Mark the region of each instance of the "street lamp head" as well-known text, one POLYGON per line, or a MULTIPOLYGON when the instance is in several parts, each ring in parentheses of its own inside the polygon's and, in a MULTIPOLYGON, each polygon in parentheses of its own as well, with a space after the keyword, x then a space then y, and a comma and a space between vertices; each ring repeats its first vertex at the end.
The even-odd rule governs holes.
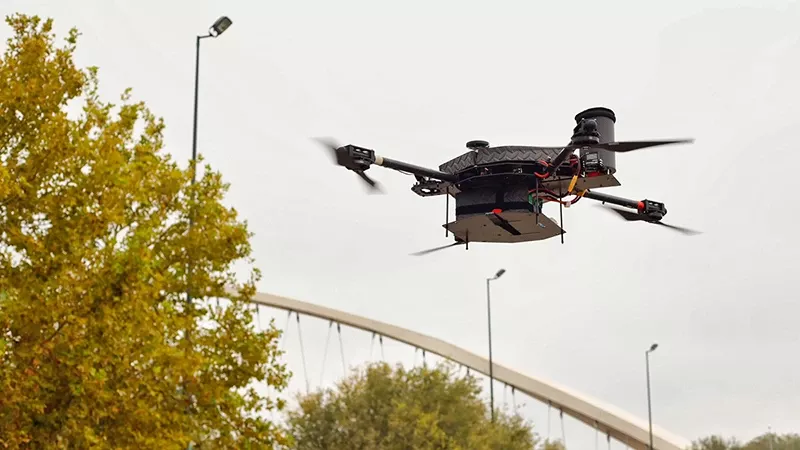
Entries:
POLYGON ((209 30, 209 34, 214 37, 217 37, 227 30, 230 27, 232 23, 231 19, 226 16, 222 16, 216 20, 212 25, 209 30))
POLYGON ((500 278, 506 271, 506 270, 501 268, 497 273, 496 272, 495 278, 500 278))
POLYGON ((653 343, 650 348, 649 351, 649 352, 653 352, 654 351, 658 348, 658 344, 657 343, 653 343))

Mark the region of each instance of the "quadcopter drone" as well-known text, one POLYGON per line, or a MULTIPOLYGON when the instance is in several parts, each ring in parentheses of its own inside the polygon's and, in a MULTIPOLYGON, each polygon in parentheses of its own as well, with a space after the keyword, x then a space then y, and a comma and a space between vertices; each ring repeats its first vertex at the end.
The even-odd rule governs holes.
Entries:
POLYGON ((440 165, 438 171, 379 156, 374 150, 352 145, 338 146, 327 140, 319 141, 332 150, 337 164, 355 172, 374 191, 380 191, 379 185, 365 173, 373 164, 415 176, 416 182, 410 190, 423 197, 446 195, 445 237, 453 233, 455 240, 452 244, 416 253, 420 255, 458 245, 468 247, 470 242, 492 242, 513 243, 543 240, 560 235, 564 243, 563 207, 568 207, 585 198, 626 208, 608 208, 627 221, 639 221, 664 226, 686 234, 695 234, 692 230, 660 222, 667 212, 664 203, 646 199, 637 201, 595 192, 596 189, 621 185, 616 176, 615 154, 663 145, 691 143, 694 139, 615 142, 615 113, 608 108, 596 107, 584 111, 575 116, 576 125, 568 145, 560 147, 510 146, 491 147, 487 141, 476 140, 466 143, 469 151, 440 165), (544 203, 559 203, 559 224, 542 213, 544 203), (449 222, 449 196, 455 199, 455 221, 449 222))

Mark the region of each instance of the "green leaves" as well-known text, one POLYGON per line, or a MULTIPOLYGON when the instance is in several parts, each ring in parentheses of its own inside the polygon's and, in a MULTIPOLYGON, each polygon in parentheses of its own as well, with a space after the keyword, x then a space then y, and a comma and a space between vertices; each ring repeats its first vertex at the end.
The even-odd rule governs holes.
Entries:
POLYGON ((720 436, 715 435, 703 438, 694 442, 689 450, 793 450, 800 447, 800 434, 790 434, 780 435, 773 433, 766 433, 751 440, 745 444, 740 442, 734 438, 726 439, 720 436))
POLYGON ((97 68, 78 69, 72 60, 79 33, 71 30, 63 47, 57 47, 51 21, 17 14, 6 19, 14 33, 0 62, 0 309, 0 443, 8 448, 185 448, 191 440, 197 448, 272 448, 287 441, 285 436, 263 417, 277 403, 249 388, 256 383, 269 383, 279 390, 286 386, 288 371, 278 362, 277 331, 272 324, 265 333, 254 330, 248 301, 259 275, 255 269, 237 297, 221 310, 211 308, 207 298, 225 297, 224 286, 238 284, 232 269, 240 260, 250 261, 249 232, 234 210, 221 204, 228 186, 209 168, 192 186, 190 170, 181 170, 162 149, 164 124, 126 89, 116 106, 100 100, 97 68), (81 116, 70 119, 65 110, 67 103, 82 103, 81 116), (184 294, 190 288, 198 302, 189 308, 184 294))
POLYGON ((383 363, 371 365, 339 382, 335 388, 299 396, 299 407, 288 414, 289 429, 296 442, 294 448, 301 450, 373 449, 378 450, 411 449, 515 450, 532 450, 537 442, 530 425, 518 416, 498 413, 496 422, 492 424, 476 380, 471 377, 458 377, 451 366, 423 367, 406 370, 399 366, 393 368, 383 363))

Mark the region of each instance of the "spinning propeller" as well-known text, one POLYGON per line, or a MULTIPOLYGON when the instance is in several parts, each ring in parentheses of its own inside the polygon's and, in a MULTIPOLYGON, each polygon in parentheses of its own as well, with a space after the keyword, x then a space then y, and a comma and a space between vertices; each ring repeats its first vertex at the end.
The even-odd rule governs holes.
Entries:
POLYGON ((315 138, 317 142, 331 151, 334 157, 334 163, 354 172, 366 183, 370 193, 384 193, 379 184, 368 176, 365 172, 369 167, 372 162, 369 158, 374 157, 374 154, 370 155, 366 154, 361 154, 348 146, 339 146, 336 142, 329 138, 315 138))
POLYGON ((462 241, 456 241, 456 242, 446 245, 432 248, 409 254, 415 256, 421 256, 425 255, 442 250, 461 245, 466 243, 462 241))
POLYGON ((662 145, 693 143, 695 139, 660 140, 638 141, 610 142, 600 143, 601 134, 598 128, 598 124, 596 119, 582 119, 576 126, 573 132, 569 147, 577 148, 588 147, 616 152, 627 152, 662 145))
POLYGON ((563 148, 550 164, 551 174, 576 150, 584 148, 589 148, 605 150, 617 153, 623 153, 658 146, 676 144, 685 144, 694 142, 694 139, 663 140, 641 141, 631 141, 600 143, 596 143, 596 138, 583 136, 573 136, 572 142, 563 148))
POLYGON ((641 212, 636 212, 619 208, 607 206, 603 206, 604 209, 614 212, 623 219, 627 221, 642 221, 653 224, 662 226, 679 232, 686 235, 694 235, 701 234, 701 232, 684 227, 669 224, 662 222, 660 218, 656 216, 654 217, 641 212))
POLYGON ((664 140, 642 141, 634 141, 612 142, 597 144, 591 144, 589 147, 606 150, 619 153, 627 152, 652 147, 664 145, 693 143, 695 139, 679 139, 677 140, 664 140))

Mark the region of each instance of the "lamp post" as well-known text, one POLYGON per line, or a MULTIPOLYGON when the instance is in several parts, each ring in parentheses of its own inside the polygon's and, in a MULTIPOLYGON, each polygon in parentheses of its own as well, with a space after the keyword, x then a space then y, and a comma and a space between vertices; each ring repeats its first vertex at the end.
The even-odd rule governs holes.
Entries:
POLYGON ((653 450, 653 442, 652 419, 651 398, 650 381, 649 358, 649 354, 654 351, 658 348, 658 343, 653 343, 649 349, 645 352, 646 360, 647 391, 648 410, 649 428, 649 449, 653 450))
POLYGON ((488 327, 489 357, 490 394, 490 403, 491 419, 493 423, 495 419, 494 404, 493 373, 492 339, 491 329, 492 327, 491 316, 491 305, 490 286, 490 282, 499 278, 505 273, 505 269, 501 269, 496 272, 495 277, 487 278, 486 281, 487 309, 488 327))
MULTIPOLYGON (((213 23, 209 29, 208 34, 204 35, 198 35, 196 38, 196 58, 194 96, 193 127, 192 156, 192 164, 196 163, 197 155, 197 136, 198 114, 199 78, 200 41, 203 39, 211 37, 215 38, 219 36, 227 30, 231 26, 232 22, 227 16, 222 16, 213 23)), ((192 183, 194 184, 196 179, 196 167, 193 171, 192 183)))
MULTIPOLYGON (((206 35, 200 35, 196 36, 196 58, 195 71, 194 94, 193 117, 193 128, 192 151, 191 161, 192 165, 192 186, 196 181, 197 140, 198 130, 198 109, 199 87, 200 42, 203 39, 211 37, 216 38, 226 31, 230 27, 232 23, 231 19, 226 16, 220 16, 211 26, 206 35)), ((192 294, 187 290, 187 301, 192 302, 192 294)), ((190 228, 193 224, 193 215, 190 215, 190 228)))
MULTIPOLYGON (((221 16, 211 25, 206 35, 200 35, 196 36, 196 59, 195 70, 194 93, 193 116, 193 132, 191 161, 192 165, 192 186, 196 181, 197 140, 198 128, 198 109, 199 87, 200 44, 202 39, 211 37, 216 38, 226 31, 232 24, 231 19, 226 16, 221 16)), ((187 288, 187 300, 190 305, 192 301, 191 292, 187 288)), ((193 450, 193 441, 188 444, 187 450, 193 450)), ((193 213, 190 217, 190 228, 193 224, 193 213)), ((189 267, 191 273, 191 264, 189 267)))

